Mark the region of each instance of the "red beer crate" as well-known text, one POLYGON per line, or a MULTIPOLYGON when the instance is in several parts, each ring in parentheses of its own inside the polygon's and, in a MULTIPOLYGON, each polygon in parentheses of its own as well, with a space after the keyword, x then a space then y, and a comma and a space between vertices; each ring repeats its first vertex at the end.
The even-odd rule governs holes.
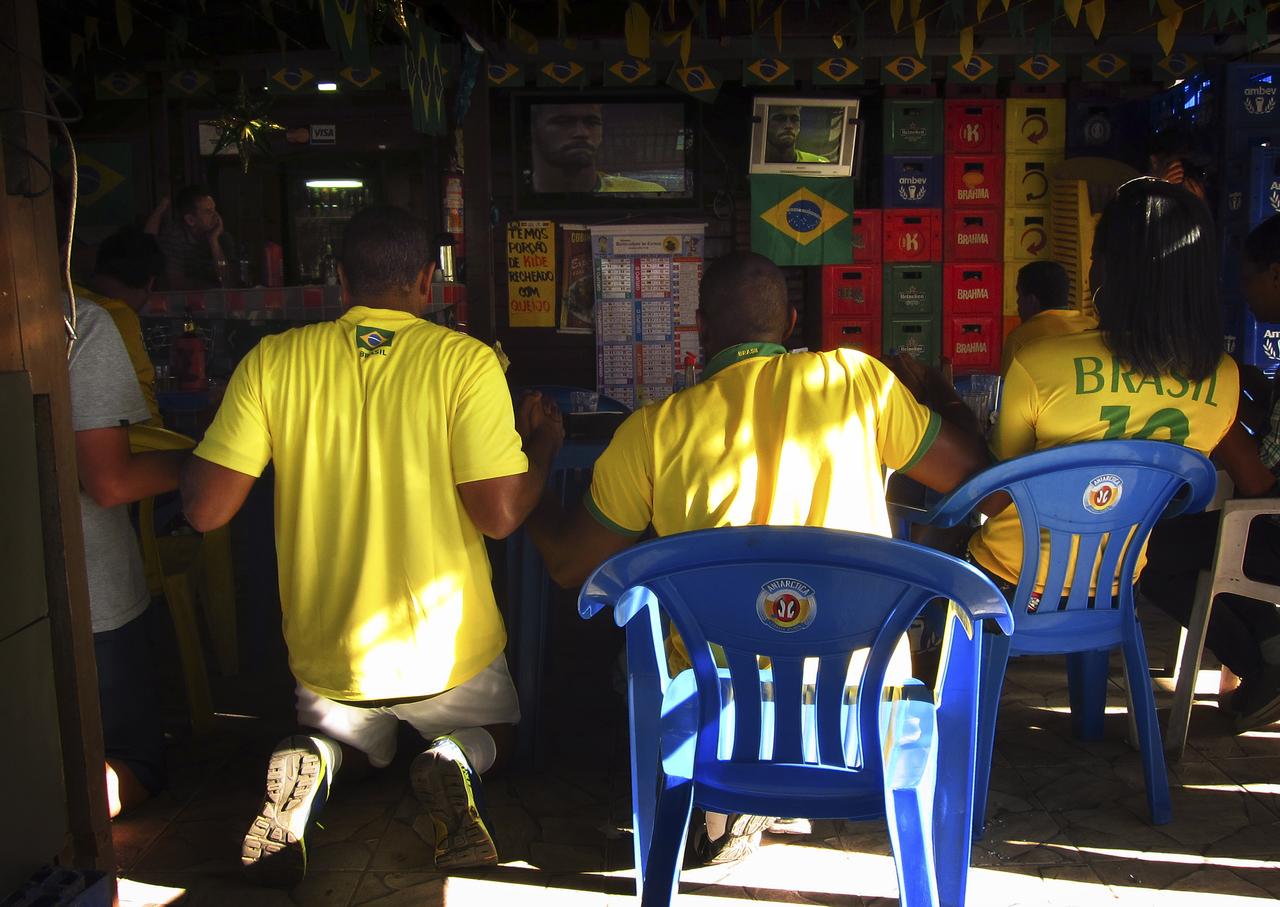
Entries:
POLYGON ((964 207, 968 208, 998 206, 1003 203, 1004 158, 1003 154, 989 154, 973 155, 953 154, 946 157, 944 207, 964 207))
POLYGON ((1003 290, 1004 266, 1000 263, 975 263, 951 263, 944 265, 943 282, 943 311, 945 316, 969 313, 1000 315, 1003 307, 1003 290))
POLYGON ((881 269, 879 265, 831 265, 822 267, 822 307, 823 315, 870 317, 879 318, 882 307, 881 269))
POLYGON ((962 314, 945 316, 943 320, 943 355, 950 359, 954 374, 997 373, 1000 367, 1002 343, 1002 319, 997 310, 989 314, 962 314))
POLYGON ((1003 215, 998 207, 984 208, 951 208, 944 211, 944 222, 945 260, 993 262, 1001 261, 1003 251, 1003 215))
POLYGON ((970 154, 983 153, 996 153, 1004 151, 1004 101, 999 99, 955 99, 945 101, 944 128, 945 148, 948 153, 970 154))
POLYGON ((858 263, 879 264, 882 260, 882 218, 880 209, 856 209, 852 216, 853 250, 853 262, 858 263))
POLYGON ((829 316, 824 314, 822 325, 822 350, 831 350, 842 348, 856 349, 871 357, 878 358, 881 354, 881 329, 879 320, 871 318, 829 316))
POLYGON ((884 209, 883 214, 883 261, 887 263, 941 261, 943 252, 941 211, 937 209, 884 209))

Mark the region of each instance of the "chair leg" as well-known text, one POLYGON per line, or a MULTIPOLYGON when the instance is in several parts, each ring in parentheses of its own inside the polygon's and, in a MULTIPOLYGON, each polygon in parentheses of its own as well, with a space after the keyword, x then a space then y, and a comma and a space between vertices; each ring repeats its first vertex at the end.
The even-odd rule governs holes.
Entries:
POLYGON ((669 907, 676 893, 693 801, 693 785, 691 780, 667 778, 658 800, 649 852, 641 879, 641 907, 669 907))
POLYGON ((1133 705, 1132 712, 1140 743, 1147 797, 1152 825, 1166 824, 1173 818, 1167 773, 1144 642, 1140 629, 1135 626, 1135 637, 1124 643, 1123 652, 1125 669, 1133 705))
MULTIPOLYGON (((1082 740, 1100 740, 1103 736, 1107 684, 1110 652, 1107 649, 1067 654, 1068 686, 1073 736, 1082 740)), ((1150 689, 1149 677, 1146 685, 1150 689)))
POLYGON ((234 577, 229 526, 206 532, 202 540, 199 557, 200 570, 206 594, 203 598, 206 620, 220 674, 233 677, 238 671, 238 631, 234 577))
POLYGON ((977 739, 977 758, 975 772, 973 807, 973 840, 980 840, 984 834, 987 802, 999 704, 1012 638, 996 633, 984 633, 982 640, 981 676, 979 695, 977 739))
POLYGON ((900 907, 936 907, 940 903, 935 861, 935 849, 932 832, 933 814, 932 791, 923 792, 913 788, 887 791, 889 812, 888 827, 898 882, 900 907))
POLYGON ((171 575, 164 578, 165 599, 169 607, 182 666, 193 733, 197 736, 203 736, 212 729, 212 705, 207 670, 189 581, 185 575, 171 575))
POLYGON ((1212 608, 1212 579, 1208 571, 1199 571, 1193 605, 1181 652, 1173 700, 1163 743, 1170 759, 1177 761, 1182 757, 1185 747, 1196 684, 1200 667, 1204 643, 1212 608))
POLYGON ((656 718, 661 712, 661 695, 653 678, 632 676, 629 680, 629 729, 631 744, 631 774, 633 817, 633 848, 635 860, 637 895, 641 895, 643 880, 654 835, 655 811, 659 790, 659 750, 657 736, 643 729, 656 727, 656 718))

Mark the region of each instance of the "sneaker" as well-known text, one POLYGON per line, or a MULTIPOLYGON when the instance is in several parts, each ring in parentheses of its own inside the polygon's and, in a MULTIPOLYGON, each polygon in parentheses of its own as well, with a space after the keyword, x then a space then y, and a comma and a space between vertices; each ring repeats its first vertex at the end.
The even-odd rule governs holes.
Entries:
POLYGON ((1261 675, 1243 680, 1230 699, 1230 708, 1235 714, 1236 732, 1240 733, 1265 727, 1280 719, 1280 666, 1269 664, 1261 675))
POLYGON ((490 865, 498 862, 497 847, 488 826, 482 783, 477 773, 473 771, 461 748, 452 737, 437 738, 429 748, 415 758, 410 770, 411 784, 415 794, 432 820, 436 836, 435 863, 439 870, 490 865))
POLYGON ((772 817, 765 817, 742 814, 723 814, 709 813, 698 816, 699 810, 691 817, 689 837, 691 855, 699 865, 720 864, 736 862, 745 858, 755 851, 759 845, 762 832, 776 820, 772 817))
POLYGON ((277 745, 269 760, 265 799, 259 815, 254 819, 243 840, 241 861, 246 871, 261 884, 288 886, 298 883, 305 875, 307 860, 306 836, 327 799, 332 777, 326 750, 311 736, 295 735, 277 745))

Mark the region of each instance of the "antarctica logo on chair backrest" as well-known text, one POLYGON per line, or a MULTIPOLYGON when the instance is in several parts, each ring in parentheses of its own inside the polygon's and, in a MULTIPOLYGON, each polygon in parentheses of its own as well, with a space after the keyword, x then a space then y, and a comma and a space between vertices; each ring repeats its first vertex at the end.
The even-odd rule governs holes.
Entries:
POLYGON ((1085 489, 1083 496, 1083 505, 1088 512, 1095 513, 1102 513, 1114 507, 1120 501, 1123 491, 1123 480, 1115 474, 1102 474, 1090 480, 1085 489))
POLYGON ((391 347, 395 332, 384 328, 357 325, 355 329, 355 343, 357 352, 361 358, 372 356, 388 356, 391 347))
POLYGON ((802 581, 792 578, 779 578, 766 582, 762 587, 756 603, 756 614, 767 627, 783 632, 792 632, 804 629, 812 624, 816 616, 817 605, 814 589, 802 581))

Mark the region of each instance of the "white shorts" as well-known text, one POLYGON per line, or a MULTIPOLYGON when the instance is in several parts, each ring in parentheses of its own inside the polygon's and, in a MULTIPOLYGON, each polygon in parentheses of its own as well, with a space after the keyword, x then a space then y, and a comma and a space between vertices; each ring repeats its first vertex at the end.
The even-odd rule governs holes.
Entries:
POLYGON ((299 684, 296 690, 298 720, 300 724, 365 753, 374 767, 386 767, 395 756, 399 720, 403 720, 412 726, 428 741, 460 729, 518 723, 520 716, 517 694, 503 654, 499 654, 485 669, 463 684, 427 699, 384 707, 359 707, 323 697, 299 684))

